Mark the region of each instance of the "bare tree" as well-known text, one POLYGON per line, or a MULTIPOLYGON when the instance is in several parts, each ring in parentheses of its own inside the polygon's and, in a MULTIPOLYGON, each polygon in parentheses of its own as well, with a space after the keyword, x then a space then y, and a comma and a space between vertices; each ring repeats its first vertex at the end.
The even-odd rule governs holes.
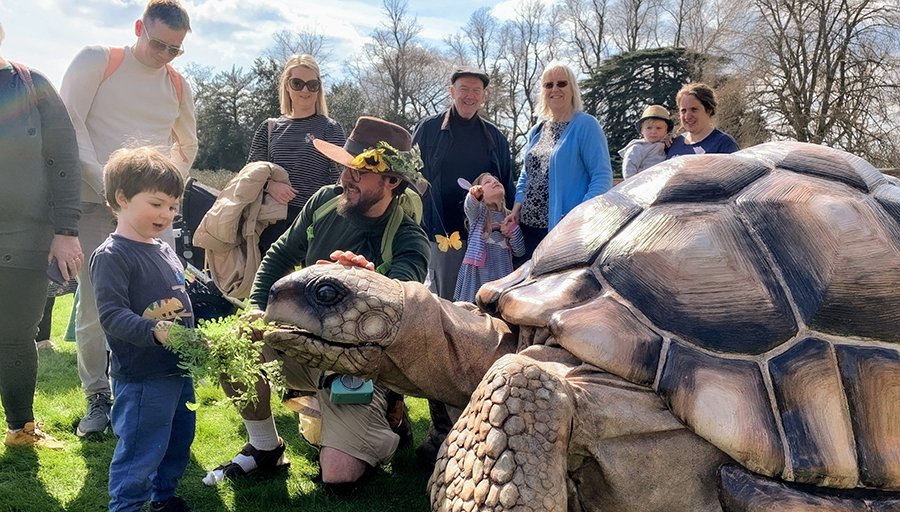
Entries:
POLYGON ((609 55, 609 36, 606 25, 608 18, 608 0, 564 0, 559 5, 561 13, 561 18, 567 29, 564 40, 578 64, 580 74, 588 75, 602 63, 609 55))
POLYGON ((806 142, 825 143, 865 156, 884 137, 895 138, 898 121, 884 103, 896 83, 892 81, 900 63, 900 56, 896 51, 900 26, 897 4, 871 0, 754 0, 759 14, 754 37, 759 44, 756 48, 760 104, 765 107, 776 135, 806 142))
POLYGON ((444 110, 449 102, 449 74, 452 67, 451 60, 432 49, 422 46, 412 48, 408 57, 410 67, 406 85, 410 98, 406 112, 410 123, 414 124, 423 118, 444 110))
POLYGON ((415 16, 410 15, 406 0, 384 0, 383 9, 386 19, 371 35, 371 42, 363 46, 363 60, 350 64, 349 72, 358 82, 373 113, 403 126, 410 127, 421 118, 436 111, 434 105, 444 102, 447 93, 445 79, 449 65, 439 52, 424 45, 418 38, 422 29, 415 16))
POLYGON ((650 35, 655 32, 655 24, 659 14, 658 5, 655 0, 616 0, 610 7, 612 34, 612 39, 617 49, 622 53, 627 53, 646 48, 650 40, 650 35))
POLYGON ((317 62, 325 62, 330 60, 332 56, 332 43, 331 38, 319 33, 316 27, 306 26, 297 31, 281 30, 273 33, 273 44, 264 51, 264 56, 274 60, 283 66, 293 54, 308 54, 313 56, 317 62))
POLYGON ((502 79, 498 85, 496 100, 502 99, 505 105, 498 105, 498 124, 506 128, 514 160, 524 145, 526 132, 538 120, 534 115, 540 79, 544 67, 551 59, 556 50, 552 45, 558 42, 549 26, 553 20, 545 5, 539 0, 526 0, 515 9, 516 17, 504 23, 501 31, 503 44, 499 64, 502 70, 502 79))
POLYGON ((454 55, 461 62, 469 63, 490 72, 498 67, 497 63, 499 58, 501 27, 499 22, 491 13, 491 7, 482 7, 472 13, 466 25, 458 32, 446 40, 454 55))
POLYGON ((742 53, 745 36, 753 38, 753 33, 747 30, 752 20, 752 0, 658 0, 660 3, 657 12, 660 20, 656 40, 656 45, 665 46, 683 47, 698 53, 727 57, 742 53))

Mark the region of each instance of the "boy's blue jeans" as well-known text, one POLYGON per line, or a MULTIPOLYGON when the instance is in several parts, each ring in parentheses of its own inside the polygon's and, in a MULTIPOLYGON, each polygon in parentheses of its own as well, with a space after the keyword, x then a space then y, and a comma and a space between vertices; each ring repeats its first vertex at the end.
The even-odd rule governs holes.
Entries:
POLYGON ((190 446, 194 437, 196 420, 195 413, 187 408, 186 403, 194 401, 194 389, 191 377, 173 376, 141 382, 123 382, 113 379, 113 391, 115 398, 111 413, 111 421, 118 440, 110 467, 109 490, 111 498, 109 510, 114 512, 139 511, 148 500, 160 501, 172 497, 190 459, 190 446))

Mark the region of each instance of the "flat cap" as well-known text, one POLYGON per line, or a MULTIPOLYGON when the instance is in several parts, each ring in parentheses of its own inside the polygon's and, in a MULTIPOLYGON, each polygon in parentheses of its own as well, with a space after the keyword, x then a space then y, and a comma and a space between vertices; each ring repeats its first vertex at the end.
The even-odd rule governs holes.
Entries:
POLYGON ((489 77, 486 72, 476 67, 470 66, 457 66, 451 74, 451 84, 455 83, 458 78, 464 76, 472 76, 481 80, 486 88, 489 84, 489 77))

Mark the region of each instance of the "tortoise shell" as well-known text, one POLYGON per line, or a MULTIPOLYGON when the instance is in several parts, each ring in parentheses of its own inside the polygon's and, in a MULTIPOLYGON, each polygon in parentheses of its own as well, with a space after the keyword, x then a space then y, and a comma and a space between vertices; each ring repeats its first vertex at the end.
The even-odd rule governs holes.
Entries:
POLYGON ((782 142, 762 145, 728 155, 701 155, 667 160, 573 210, 539 245, 531 262, 504 279, 485 285, 477 295, 480 307, 520 326, 522 333, 561 346, 600 369, 657 390, 672 412, 686 425, 753 472, 790 481, 840 488, 900 489, 900 214, 900 187, 863 160, 847 153, 821 146, 782 142))

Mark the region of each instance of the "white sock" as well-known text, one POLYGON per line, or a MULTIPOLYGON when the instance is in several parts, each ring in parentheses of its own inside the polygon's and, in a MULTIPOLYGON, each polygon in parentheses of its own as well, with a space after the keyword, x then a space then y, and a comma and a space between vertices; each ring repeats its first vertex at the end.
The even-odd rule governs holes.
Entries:
POLYGON ((273 450, 279 446, 280 442, 273 416, 270 415, 267 419, 261 420, 244 420, 244 424, 249 436, 249 443, 258 450, 265 451, 273 450))

